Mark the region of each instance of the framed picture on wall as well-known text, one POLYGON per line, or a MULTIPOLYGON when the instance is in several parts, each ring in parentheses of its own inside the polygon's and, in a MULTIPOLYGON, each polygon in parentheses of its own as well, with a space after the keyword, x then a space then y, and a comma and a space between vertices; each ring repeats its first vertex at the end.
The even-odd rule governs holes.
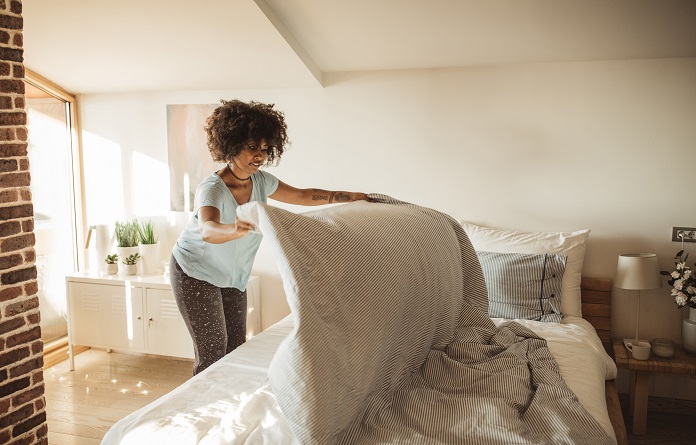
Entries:
POLYGON ((181 211, 188 212, 193 211, 195 192, 198 185, 205 177, 220 169, 223 165, 213 162, 207 147, 205 129, 205 122, 207 118, 218 105, 212 104, 176 104, 167 106, 168 161, 170 172, 170 210, 175 211, 181 211))

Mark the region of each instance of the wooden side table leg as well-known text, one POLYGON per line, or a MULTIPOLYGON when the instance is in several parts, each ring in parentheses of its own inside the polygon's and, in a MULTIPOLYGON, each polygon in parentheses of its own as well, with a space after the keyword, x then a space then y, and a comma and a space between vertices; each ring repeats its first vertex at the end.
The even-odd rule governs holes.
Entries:
POLYGON ((633 411, 633 434, 644 436, 646 431, 648 400, 649 372, 636 372, 633 395, 634 402, 633 411))
POLYGON ((631 416, 633 415, 635 404, 635 395, 636 375, 636 371, 632 371, 631 370, 630 375, 629 408, 629 412, 631 416))

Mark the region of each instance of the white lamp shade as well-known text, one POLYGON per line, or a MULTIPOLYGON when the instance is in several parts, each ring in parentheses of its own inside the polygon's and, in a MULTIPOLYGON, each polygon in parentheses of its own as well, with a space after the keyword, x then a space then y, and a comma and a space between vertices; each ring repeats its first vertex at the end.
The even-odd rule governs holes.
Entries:
POLYGON ((643 290, 656 289, 662 286, 658 264, 657 255, 652 253, 639 253, 637 254, 621 254, 618 259, 616 278, 614 283, 617 288, 631 290, 643 290))

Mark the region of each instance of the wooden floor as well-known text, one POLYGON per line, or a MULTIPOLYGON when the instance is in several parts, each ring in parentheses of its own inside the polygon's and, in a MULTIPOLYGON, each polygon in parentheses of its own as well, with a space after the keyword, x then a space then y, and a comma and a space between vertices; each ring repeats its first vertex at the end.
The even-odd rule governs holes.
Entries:
POLYGON ((44 371, 48 433, 49 445, 88 445, 99 444, 107 430, 119 419, 167 393, 192 376, 192 361, 150 356, 113 353, 91 349, 75 356, 75 371, 70 371, 68 360, 62 362, 44 371))
POLYGON ((696 401, 679 400, 666 398, 650 397, 648 409, 647 431, 645 436, 633 436, 632 431, 632 418, 628 414, 629 397, 625 394, 619 394, 630 445, 691 445, 696 444, 696 401))
MULTIPOLYGON (((75 356, 75 371, 70 371, 67 359, 44 372, 46 391, 49 445, 88 445, 99 444, 106 431, 119 419, 163 395, 190 378, 193 364, 190 360, 179 360, 143 355, 108 353, 102 350, 89 350, 75 356)), ((620 397, 630 445, 679 445, 696 444, 696 402, 682 401, 650 397, 647 430, 647 436, 641 437, 631 435, 631 419, 628 413, 628 397, 621 393, 620 397)))

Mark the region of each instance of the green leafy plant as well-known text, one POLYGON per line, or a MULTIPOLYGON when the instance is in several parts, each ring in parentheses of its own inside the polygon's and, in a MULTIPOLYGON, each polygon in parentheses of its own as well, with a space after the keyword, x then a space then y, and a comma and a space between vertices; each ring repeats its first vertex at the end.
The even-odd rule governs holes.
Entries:
POLYGON ((134 221, 127 221, 123 222, 117 221, 115 224, 115 234, 118 247, 137 247, 139 242, 139 235, 138 230, 139 226, 137 221, 133 220, 134 221))
POLYGON ((140 224, 136 224, 140 244, 155 244, 159 241, 156 235, 155 236, 154 225, 150 220, 146 222, 141 222, 140 224))
POLYGON ((128 265, 133 265, 137 264, 137 263, 140 258, 140 257, 139 253, 133 253, 121 261, 125 264, 128 265))
POLYGON ((108 254, 105 259, 105 262, 108 264, 117 264, 118 258, 118 254, 108 254))

